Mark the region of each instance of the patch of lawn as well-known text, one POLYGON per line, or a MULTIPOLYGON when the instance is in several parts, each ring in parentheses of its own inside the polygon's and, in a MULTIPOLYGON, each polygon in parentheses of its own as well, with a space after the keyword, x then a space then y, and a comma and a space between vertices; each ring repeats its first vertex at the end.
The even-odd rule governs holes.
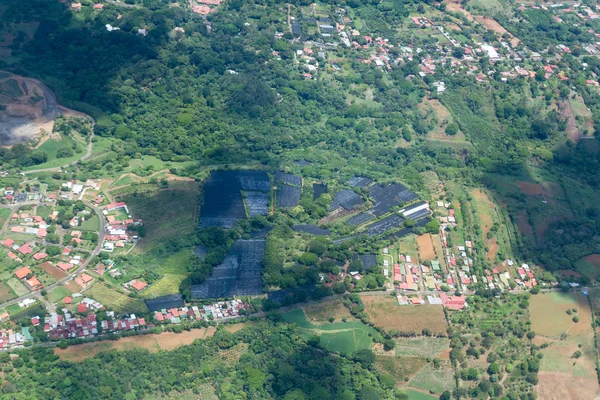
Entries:
POLYGON ((409 386, 439 394, 447 390, 451 390, 455 387, 453 369, 447 368, 434 369, 430 364, 425 366, 422 370, 418 372, 414 378, 410 381, 409 386))
POLYGON ((69 296, 73 293, 70 290, 63 286, 60 286, 56 288, 47 293, 47 300, 51 303, 56 303, 60 301, 65 297, 69 296))
POLYGON ((100 222, 98 217, 95 213, 92 217, 84 221, 79 228, 80 229, 84 231, 98 231, 100 228, 100 222))
POLYGON ((409 400, 436 400, 439 398, 438 397, 430 395, 426 393, 421 392, 414 390, 410 390, 410 389, 406 391, 409 400))
POLYGON ((165 274, 161 279, 146 289, 142 293, 143 298, 153 298, 166 295, 175 294, 179 293, 179 287, 181 283, 186 277, 186 275, 165 274))
POLYGON ((52 210, 52 206, 38 206, 37 209, 36 214, 44 219, 48 217, 50 214, 52 210))

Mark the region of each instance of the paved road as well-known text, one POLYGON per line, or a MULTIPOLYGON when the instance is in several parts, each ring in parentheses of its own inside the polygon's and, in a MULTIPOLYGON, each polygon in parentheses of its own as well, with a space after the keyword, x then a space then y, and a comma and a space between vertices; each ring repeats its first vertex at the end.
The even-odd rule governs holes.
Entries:
MULTIPOLYGON (((43 288, 48 291, 64 284, 85 270, 93 258, 99 254, 100 254, 105 234, 105 221, 101 211, 90 203, 83 199, 84 203, 95 211, 99 218, 100 224, 98 243, 94 250, 91 253, 90 257, 85 260, 78 268, 67 276, 52 284, 43 288)), ((0 308, 4 308, 11 305, 16 304, 26 299, 34 298, 39 296, 39 292, 32 292, 30 293, 7 302, 0 304, 0 308)))

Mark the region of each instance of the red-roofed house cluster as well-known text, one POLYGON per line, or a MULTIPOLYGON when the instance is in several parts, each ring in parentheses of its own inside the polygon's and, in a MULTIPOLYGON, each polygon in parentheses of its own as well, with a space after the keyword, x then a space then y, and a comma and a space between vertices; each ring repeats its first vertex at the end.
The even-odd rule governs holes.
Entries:
POLYGON ((159 311, 155 311, 154 316, 157 322, 162 323, 166 322, 175 323, 180 323, 182 319, 209 320, 207 319, 219 319, 236 317, 240 316, 241 311, 249 308, 249 304, 237 299, 236 300, 224 301, 213 304, 200 307, 196 306, 167 309, 163 309, 159 311))

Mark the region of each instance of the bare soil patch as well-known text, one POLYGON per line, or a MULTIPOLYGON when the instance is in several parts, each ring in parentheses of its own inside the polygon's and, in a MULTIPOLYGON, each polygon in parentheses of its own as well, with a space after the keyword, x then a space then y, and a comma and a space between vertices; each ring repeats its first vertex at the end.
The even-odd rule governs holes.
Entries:
POLYGON ((584 258, 584 259, 598 268, 600 268, 600 254, 592 254, 585 257, 584 258))
POLYGON ((417 237, 417 242, 419 250, 419 257, 421 261, 434 260, 436 257, 432 240, 431 234, 427 233, 428 234, 421 235, 417 237))
POLYGON ((336 300, 315 304, 303 307, 303 311, 304 311, 308 320, 313 323, 320 324, 329 322, 329 318, 333 318, 338 322, 343 319, 341 318, 354 319, 341 299, 336 300))
POLYGON ((598 399, 598 383, 583 377, 573 377, 571 373, 549 372, 541 371, 538 376, 539 382, 535 389, 539 399, 550 400, 570 400, 593 399, 598 399))
POLYGON ((152 352, 157 352, 161 350, 173 350, 183 345, 189 345, 196 339, 201 339, 213 336, 216 330, 213 326, 208 328, 196 329, 189 331, 185 331, 179 334, 171 332, 166 332, 159 334, 142 335, 131 337, 122 338, 116 341, 105 341, 75 345, 69 347, 65 349, 55 349, 55 354, 62 359, 75 362, 79 362, 105 351, 115 350, 122 351, 134 348, 144 348, 152 352))
POLYGON ((74 281, 70 281, 64 285, 67 289, 74 293, 79 293, 81 289, 79 285, 77 285, 74 281))
POLYGON ((558 103, 559 108, 559 112, 562 118, 566 120, 566 124, 567 138, 577 143, 581 138, 581 133, 577 125, 577 122, 575 117, 573 111, 571 104, 568 99, 561 99, 558 103))
POLYGON ((400 306, 395 298, 388 296, 361 296, 365 306, 365 310, 374 324, 386 330, 397 330, 401 332, 411 332, 420 333, 427 327, 432 333, 437 334, 446 333, 447 325, 442 306, 432 305, 406 306, 400 306))
POLYGON ((47 262, 46 262, 40 265, 44 270, 47 273, 57 280, 59 280, 69 275, 60 269, 52 265, 47 262))
POLYGON ((490 17, 481 16, 474 17, 476 21, 484 26, 488 29, 493 31, 500 36, 504 34, 509 34, 511 37, 510 41, 512 46, 515 47, 519 45, 520 43, 519 39, 515 37, 494 19, 490 17))
POLYGON ((249 325, 246 323, 237 323, 235 324, 231 324, 225 325, 225 328, 228 332, 233 333, 234 333, 249 325))

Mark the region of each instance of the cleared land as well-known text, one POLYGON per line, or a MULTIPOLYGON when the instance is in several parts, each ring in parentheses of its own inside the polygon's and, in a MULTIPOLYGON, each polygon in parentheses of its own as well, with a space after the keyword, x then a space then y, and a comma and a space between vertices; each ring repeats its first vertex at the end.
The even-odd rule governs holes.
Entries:
POLYGON ((194 329, 180 333, 166 332, 159 334, 153 334, 122 338, 116 341, 105 341, 75 345, 69 347, 65 349, 55 349, 55 354, 62 359, 67 361, 78 362, 94 356, 99 353, 115 349, 121 351, 127 350, 133 348, 143 348, 155 353, 161 350, 173 350, 183 345, 189 345, 196 339, 201 339, 213 336, 216 331, 214 327, 207 328, 194 329))
POLYGON ((13 290, 5 283, 1 281, 0 286, 0 302, 5 302, 17 297, 13 290))
POLYGON ((439 394, 447 390, 451 390, 455 387, 454 374, 452 368, 448 365, 442 366, 438 369, 433 368, 432 364, 427 364, 423 369, 419 371, 409 383, 409 386, 415 388, 420 389, 439 394))
POLYGON ((24 284, 15 277, 14 276, 9 279, 6 283, 17 295, 18 296, 22 296, 29 293, 30 292, 24 284))
POLYGON ((395 298, 388 296, 361 296, 365 306, 365 310, 374 324, 381 328, 388 331, 395 330, 402 332, 414 332, 420 334, 426 327, 434 334, 446 334, 447 325, 442 306, 432 305, 408 306, 400 306, 395 298))
POLYGON ((342 318, 346 318, 351 321, 353 318, 349 311, 341 299, 340 299, 307 306, 302 308, 304 311, 308 320, 316 324, 329 323, 329 318, 333 318, 339 322, 342 318))
POLYGON ((560 323, 563 319, 560 310, 566 306, 577 308, 578 323, 572 322, 566 332, 566 338, 559 340, 554 339, 547 348, 543 350, 544 357, 540 363, 539 384, 536 388, 539 398, 544 399, 559 400, 593 399, 600 395, 600 389, 595 368, 597 356, 594 344, 594 331, 591 326, 592 316, 588 298, 580 293, 565 298, 565 296, 545 302, 546 309, 544 313, 531 314, 535 329, 536 320, 541 316, 544 323, 550 314, 560 323), (578 350, 582 355, 578 358, 572 357, 578 350))
POLYGON ((147 312, 147 308, 141 300, 131 298, 124 294, 118 292, 103 285, 98 282, 96 282, 91 288, 86 291, 86 295, 93 298, 101 303, 106 307, 121 313, 136 313, 147 312))
POLYGON ((47 273, 54 278, 58 280, 59 280, 69 275, 60 269, 46 262, 40 265, 46 273, 47 273))
POLYGON ((479 189, 474 189, 472 193, 479 211, 479 215, 484 239, 484 242, 488 249, 487 256, 493 262, 498 251, 498 246, 497 239, 494 237, 488 238, 488 234, 494 224, 494 217, 497 217, 497 210, 494 204, 483 190, 479 189))
POLYGON ((395 354, 398 356, 433 358, 437 357, 441 359, 448 358, 444 355, 448 352, 450 343, 448 339, 444 338, 427 337, 421 336, 422 337, 408 338, 401 338, 395 339, 396 344, 395 349, 395 354))
POLYGON ((572 293, 553 292, 545 294, 539 294, 531 297, 530 302, 530 309, 532 325, 532 329, 536 334, 557 339, 562 333, 566 333, 573 324, 572 320, 573 316, 567 315, 566 310, 578 307, 577 301, 572 293))
POLYGON ((298 332, 306 338, 316 335, 320 337, 320 344, 328 350, 331 351, 349 354, 361 349, 370 348, 373 343, 372 336, 378 333, 374 329, 360 322, 342 322, 320 325, 314 325, 308 321, 302 309, 297 309, 281 315, 288 322, 296 324, 298 332))
POLYGON ((592 280, 598 280, 600 273, 600 254, 591 254, 577 261, 575 265, 578 272, 586 276, 592 280))
POLYGON ((417 237, 417 243, 419 250, 419 257, 421 261, 434 260, 436 257, 435 253, 432 239, 431 234, 427 233, 428 234, 421 235, 417 237))

